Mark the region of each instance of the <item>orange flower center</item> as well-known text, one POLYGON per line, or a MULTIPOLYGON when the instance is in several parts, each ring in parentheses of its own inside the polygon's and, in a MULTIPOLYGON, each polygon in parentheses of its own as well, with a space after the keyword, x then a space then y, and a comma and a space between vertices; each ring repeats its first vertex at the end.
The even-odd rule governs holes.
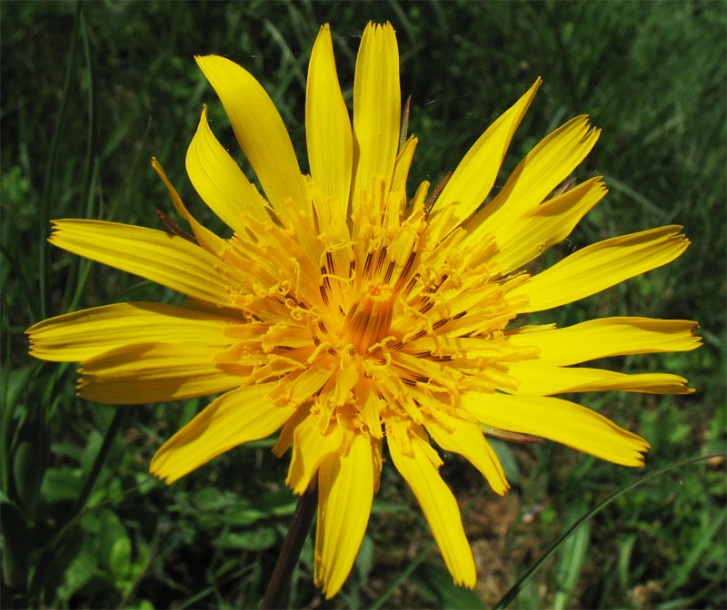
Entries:
POLYGON ((376 282, 370 282, 362 292, 358 301, 353 304, 346 317, 344 327, 344 338, 353 345, 359 354, 365 355, 370 347, 385 338, 389 332, 393 314, 394 292, 390 286, 376 282))

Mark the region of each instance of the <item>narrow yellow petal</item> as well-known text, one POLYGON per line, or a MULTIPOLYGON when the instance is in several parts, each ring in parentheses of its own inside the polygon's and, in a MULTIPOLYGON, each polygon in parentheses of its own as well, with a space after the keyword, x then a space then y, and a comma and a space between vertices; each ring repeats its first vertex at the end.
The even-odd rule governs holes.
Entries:
POLYGON ((547 195, 569 176, 591 150, 597 141, 600 131, 591 127, 587 116, 578 116, 554 131, 541 141, 520 163, 510 176, 503 188, 491 202, 487 204, 474 220, 477 227, 473 232, 493 233, 498 240, 519 224, 521 217, 541 204, 547 195))
POLYGON ((268 199, 278 215, 285 215, 285 201, 291 198, 300 209, 307 212, 310 207, 307 190, 288 132, 273 102, 265 90, 252 75, 236 63, 219 56, 202 56, 195 58, 205 76, 217 93, 224 107, 241 148, 252 166, 268 199))
POLYGON ((521 121, 528 109, 542 81, 539 77, 528 91, 484 132, 462 159, 435 203, 430 217, 438 237, 443 237, 455 227, 471 216, 484 201, 490 192, 495 181, 508 148, 521 121), (446 221, 442 223, 444 211, 452 212, 446 221))
POLYGON ((688 351, 698 348, 701 344, 701 338, 694 335, 697 323, 684 320, 667 320, 636 317, 612 317, 591 320, 560 329, 551 329, 515 332, 508 335, 508 341, 515 346, 524 347, 532 346, 539 350, 538 358, 542 363, 564 366, 612 356, 678 351, 688 351))
POLYGON ((53 221, 54 231, 49 240, 54 245, 76 254, 142 277, 197 299, 222 306, 230 306, 232 291, 239 292, 241 282, 235 269, 225 264, 208 251, 178 236, 172 236, 164 232, 131 225, 91 220, 67 220, 53 221))
MULTIPOLYGON (((444 561, 456 584, 473 588, 476 581, 476 571, 472 552, 464 532, 460 511, 454 496, 438 472, 440 461, 431 446, 424 440, 416 436, 411 439, 412 454, 408 455, 399 442, 389 442, 389 448, 394 465, 409 486, 416 497, 442 554, 444 561)), ((388 426, 387 433, 392 428, 388 426)))
POLYGON ((109 305, 78 311, 45 320, 29 328, 26 333, 30 335, 31 355, 41 359, 60 362, 81 362, 112 349, 129 344, 150 342, 223 348, 232 342, 224 333, 225 329, 237 321, 218 316, 207 312, 157 303, 146 303, 139 302, 109 305))
POLYGON ((214 364, 215 348, 186 345, 182 346, 159 343, 140 343, 118 347, 85 361, 79 372, 82 376, 79 381, 79 395, 86 399, 105 404, 141 404, 176 400, 213 394, 228 390, 240 384, 242 380, 240 376, 228 374, 214 364))
POLYGON ((394 172, 391 185, 391 190, 405 192, 410 169, 419 140, 416 136, 410 136, 405 142, 398 154, 396 158, 394 172))
POLYGON ((473 393, 462 394, 462 404, 469 412, 485 425, 509 431, 542 437, 558 442, 583 452, 611 462, 627 466, 643 466, 643 454, 650 447, 644 439, 618 426, 606 418, 578 404, 557 398, 549 397, 515 396, 498 394, 473 393))
POLYGON ((361 434, 354 434, 348 452, 341 456, 334 454, 325 459, 321 465, 318 478, 319 499, 316 544, 315 583, 322 588, 327 600, 336 595, 348 577, 361 545, 369 519, 373 500, 375 475, 374 468, 374 456, 369 438, 361 434))
POLYGON ((187 209, 182 200, 180 195, 167 176, 162 166, 156 158, 152 157, 151 165, 160 178, 167 189, 173 204, 178 214, 188 222, 199 245, 215 255, 219 255, 225 248, 226 241, 221 238, 199 223, 187 209))
POLYGON ((265 201, 254 185, 251 184, 237 164, 215 137, 209 126, 207 118, 207 107, 204 105, 198 127, 188 149, 185 161, 188 175, 196 191, 215 214, 232 229, 240 234, 245 235, 245 226, 241 220, 244 213, 262 221, 269 221, 270 217, 265 210, 265 201))
POLYGON ((323 196, 331 201, 330 205, 336 208, 332 212, 340 217, 344 224, 348 206, 353 163, 353 148, 351 123, 338 80, 331 36, 330 27, 327 23, 321 27, 312 51, 309 65, 306 94, 306 139, 311 175, 320 186, 323 196))
MULTIPOLYGON (((506 230, 500 230, 496 236, 497 252, 486 259, 487 263, 496 267, 500 275, 506 275, 529 263, 551 247, 568 237, 578 223, 608 192, 600 178, 594 178, 568 191, 562 195, 543 203, 527 212, 514 223, 507 226, 506 230)), ((477 245, 483 242, 481 232, 472 232, 465 238, 464 244, 471 247, 472 262, 476 264, 483 261, 475 257, 478 250, 477 245)))
POLYGON ((278 401, 286 401, 294 405, 297 405, 314 396, 325 384, 331 377, 335 371, 336 363, 332 357, 325 361, 306 367, 298 374, 289 376, 280 382, 279 386, 272 395, 278 401))
POLYGON ((497 494, 503 495, 509 488, 502 466, 494 451, 485 438, 480 427, 474 423, 457 419, 442 412, 439 413, 425 424, 426 429, 432 437, 443 450, 453 452, 461 455, 480 471, 497 494))
POLYGON ((274 433, 294 412, 294 408, 275 406, 268 397, 269 391, 275 384, 263 384, 254 386, 244 387, 226 393, 215 400, 165 443, 157 452, 151 462, 150 472, 169 484, 208 462, 217 456, 241 444, 264 438, 274 433))
POLYGON ((391 180, 398 148, 401 112, 398 47, 394 30, 390 23, 381 25, 369 23, 364 31, 356 62, 354 85, 354 110, 353 114, 355 175, 353 197, 354 206, 357 205, 361 190, 370 191, 372 177, 376 176, 383 180, 387 190, 391 180))
POLYGON ((683 253, 690 243, 680 232, 682 227, 672 225, 605 240, 579 250, 544 271, 520 284, 509 293, 510 298, 526 297, 529 303, 518 308, 517 313, 536 312, 556 307, 590 296, 637 275, 669 263, 683 253))
POLYGON ((307 489, 312 479, 318 471, 319 467, 327 457, 339 451, 344 443, 344 437, 342 427, 334 424, 326 433, 322 433, 314 417, 310 416, 295 428, 294 434, 293 453, 286 482, 292 489, 294 493, 301 494, 307 489))
POLYGON ((686 378, 675 375, 662 373, 626 374, 604 369, 581 367, 563 367, 548 365, 535 359, 512 363, 508 368, 508 375, 519 382, 515 393, 519 395, 536 396, 544 396, 574 392, 586 392, 620 390, 625 391, 656 394, 688 394, 694 392, 688 387, 686 378))

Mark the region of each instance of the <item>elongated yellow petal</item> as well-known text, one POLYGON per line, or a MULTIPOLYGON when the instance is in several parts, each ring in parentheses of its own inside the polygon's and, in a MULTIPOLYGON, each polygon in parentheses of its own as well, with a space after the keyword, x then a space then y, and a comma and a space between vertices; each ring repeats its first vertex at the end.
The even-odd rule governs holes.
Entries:
POLYGON ((202 311, 162 304, 137 302, 116 304, 83 310, 48 319, 33 326, 26 331, 30 335, 31 355, 41 359, 60 362, 81 362, 109 350, 128 344, 153 342, 180 345, 197 345, 205 347, 224 347, 232 342, 224 333, 224 329, 237 321, 202 311))
POLYGON ((196 133, 188 149, 185 161, 189 177, 198 194, 220 219, 239 234, 245 235, 245 226, 242 221, 242 214, 248 214, 261 221, 269 221, 270 217, 265 210, 265 201, 255 187, 251 184, 237 164, 215 137, 210 128, 207 119, 207 107, 204 106, 196 133))
POLYGON ((519 285, 508 294, 513 298, 525 296, 529 303, 516 309, 517 313, 533 312, 549 309, 581 299, 599 292, 637 275, 664 265, 681 255, 690 243, 680 232, 682 227, 671 225, 602 241, 579 250, 542 272, 519 285))
POLYGON ((538 207, 552 190, 567 178, 593 147, 598 138, 600 131, 591 127, 586 116, 580 116, 571 120, 547 136, 524 158, 510 176, 503 188, 493 200, 483 209, 475 220, 476 229, 472 227, 473 232, 478 233, 484 232, 494 234, 498 240, 504 239, 508 232, 518 225, 522 216, 538 207))
POLYGON ((314 180, 319 184, 324 197, 330 199, 330 204, 334 209, 332 213, 339 215, 339 222, 345 225, 348 206, 353 164, 353 144, 351 123, 338 80, 331 37, 330 26, 326 24, 321 28, 313 48, 309 65, 306 94, 306 140, 311 174, 314 180))
POLYGON ((199 223, 187 209, 182 200, 180 195, 167 176, 162 166, 156 158, 152 157, 151 165, 160 178, 167 189, 173 204, 178 214, 188 222, 199 245, 215 255, 219 255, 225 248, 225 241, 208 229, 199 223))
MULTIPOLYGON (((487 259, 488 264, 496 266, 500 275, 505 275, 520 268, 535 259, 548 249, 568 237, 577 224, 608 192, 600 178, 594 178, 547 202, 543 203, 527 212, 514 224, 508 226, 507 230, 498 232, 496 239, 498 251, 487 259)), ((465 240, 465 244, 473 248, 473 254, 478 251, 477 245, 483 241, 481 235, 472 232, 465 240)), ((481 262, 479 258, 472 262, 481 262)))
POLYGON ((352 194, 355 210, 361 190, 370 191, 372 176, 378 176, 388 188, 391 180, 398 148, 401 112, 398 47, 394 30, 390 23, 379 25, 369 23, 364 31, 356 62, 354 85, 354 109, 353 116, 354 138, 354 189, 352 194))
POLYGON ((332 426, 326 433, 322 433, 313 417, 309 417, 295 428, 294 436, 293 453, 286 482, 296 494, 302 494, 308 487, 323 461, 331 455, 338 453, 344 443, 343 429, 339 426, 332 426))
POLYGON ((479 426, 473 423, 460 420, 439 411, 436 416, 425 424, 427 431, 442 449, 462 455, 485 477, 492 488, 498 495, 503 495, 509 488, 502 466, 494 451, 485 438, 479 426))
POLYGON ((300 374, 290 376, 280 383, 273 394, 273 398, 279 401, 284 401, 296 405, 311 398, 321 389, 334 373, 336 362, 331 358, 324 362, 320 362, 312 366, 305 367, 300 374))
POLYGON ((694 391, 687 386, 687 380, 677 375, 653 373, 643 374, 625 374, 603 369, 580 367, 562 367, 546 365, 536 359, 512 363, 508 368, 508 375, 518 380, 519 384, 515 393, 519 395, 543 396, 573 392, 588 392, 618 390, 634 392, 658 394, 688 394, 694 391))
POLYGON ((373 499, 375 475, 371 441, 365 435, 355 434, 347 453, 341 456, 335 454, 328 457, 321 465, 318 477, 319 497, 316 545, 315 583, 321 586, 327 600, 337 594, 350 572, 362 542, 370 516, 373 499))
POLYGON ((225 264, 206 250, 178 236, 172 236, 163 232, 146 228, 109 222, 79 219, 53 221, 54 231, 49 240, 52 244, 74 253, 145 278, 197 299, 222 306, 228 306, 231 302, 231 290, 240 291, 241 282, 235 269, 225 264))
POLYGON ((528 91, 511 107, 488 127, 462 159, 435 203, 431 216, 431 221, 435 228, 438 237, 443 237, 456 226, 471 216, 484 201, 490 192, 495 181, 508 148, 521 121, 528 109, 542 81, 539 77, 528 91), (452 212, 445 223, 440 223, 442 214, 446 211, 452 212))
MULTIPOLYGON (((472 552, 465 535, 458 505, 454 496, 437 471, 441 462, 430 444, 416 435, 411 440, 412 454, 402 451, 402 444, 398 442, 390 442, 389 447, 392 459, 396 468, 407 483, 416 497, 442 554, 444 560, 456 584, 473 588, 476 581, 476 571, 472 552)), ((391 427, 387 427, 387 433, 391 431, 391 427)))
POLYGON ((495 428, 542 437, 561 443, 583 452, 611 462, 627 466, 643 466, 643 454, 650 445, 642 438, 618 426, 606 418, 578 404, 557 398, 549 397, 515 396, 496 393, 490 394, 473 392, 462 395, 462 404, 467 410, 484 424, 495 428))
POLYGON ((82 376, 79 381, 79 395, 88 400, 106 404, 142 404, 183 399, 213 394, 228 390, 240 384, 242 380, 240 376, 228 374, 214 364, 215 348, 188 345, 183 347, 164 343, 141 343, 122 346, 103 353, 84 362, 79 372, 82 376))
POLYGON ((236 389, 217 398, 163 445, 156 453, 151 463, 150 472, 170 484, 221 454, 241 444, 267 437, 276 431, 294 412, 293 408, 275 405, 267 396, 273 384, 263 384, 236 389))
POLYGON ((278 215, 284 215, 286 200, 290 198, 304 211, 309 211, 310 207, 307 190, 288 132, 272 100, 255 78, 242 67, 227 59, 219 56, 203 56, 195 58, 200 68, 220 98, 242 150, 252 166, 268 199, 278 215))
POLYGON ((673 351, 689 351, 701 346, 701 338, 694 335, 696 322, 681 320, 667 320, 636 317, 611 317, 591 320, 560 329, 551 329, 515 332, 509 335, 508 339, 511 344, 522 347, 529 346, 539 348, 538 360, 545 363, 563 366, 580 363, 600 358, 615 356, 673 351))

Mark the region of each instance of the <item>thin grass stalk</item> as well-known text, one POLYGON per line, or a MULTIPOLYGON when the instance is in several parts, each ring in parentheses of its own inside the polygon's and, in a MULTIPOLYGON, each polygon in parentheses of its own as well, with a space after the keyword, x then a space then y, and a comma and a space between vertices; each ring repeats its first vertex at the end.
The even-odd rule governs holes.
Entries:
POLYGON ((39 213, 39 266, 38 270, 40 299, 40 318, 47 318, 50 307, 50 296, 49 292, 50 280, 50 264, 49 245, 47 241, 49 224, 51 217, 51 200, 53 196, 53 188, 59 153, 59 146, 69 107, 70 91, 74 69, 78 52, 79 37, 78 33, 82 10, 82 2, 77 2, 71 38, 71 48, 69 53, 68 68, 65 79, 58 117, 53 133, 49 153, 49 159, 45 174, 45 180, 39 213))
POLYGON ((518 580, 494 607, 494 610, 503 610, 511 604, 535 574, 550 557, 557 551, 561 544, 573 534, 579 527, 599 513, 619 497, 652 479, 656 478, 678 468, 699 462, 715 458, 727 458, 727 453, 713 455, 693 457, 670 465, 642 477, 615 492, 587 512, 561 534, 545 552, 518 580))

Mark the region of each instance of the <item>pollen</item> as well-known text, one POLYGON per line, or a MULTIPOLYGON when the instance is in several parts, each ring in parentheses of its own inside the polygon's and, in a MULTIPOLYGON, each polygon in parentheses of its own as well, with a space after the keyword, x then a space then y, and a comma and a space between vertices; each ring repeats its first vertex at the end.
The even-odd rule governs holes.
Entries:
POLYGON ((370 282, 362 291, 357 301, 352 305, 347 314, 344 325, 344 339, 352 345, 359 354, 366 355, 370 347, 381 341, 389 334, 392 318, 395 293, 390 286, 376 282, 370 282))

